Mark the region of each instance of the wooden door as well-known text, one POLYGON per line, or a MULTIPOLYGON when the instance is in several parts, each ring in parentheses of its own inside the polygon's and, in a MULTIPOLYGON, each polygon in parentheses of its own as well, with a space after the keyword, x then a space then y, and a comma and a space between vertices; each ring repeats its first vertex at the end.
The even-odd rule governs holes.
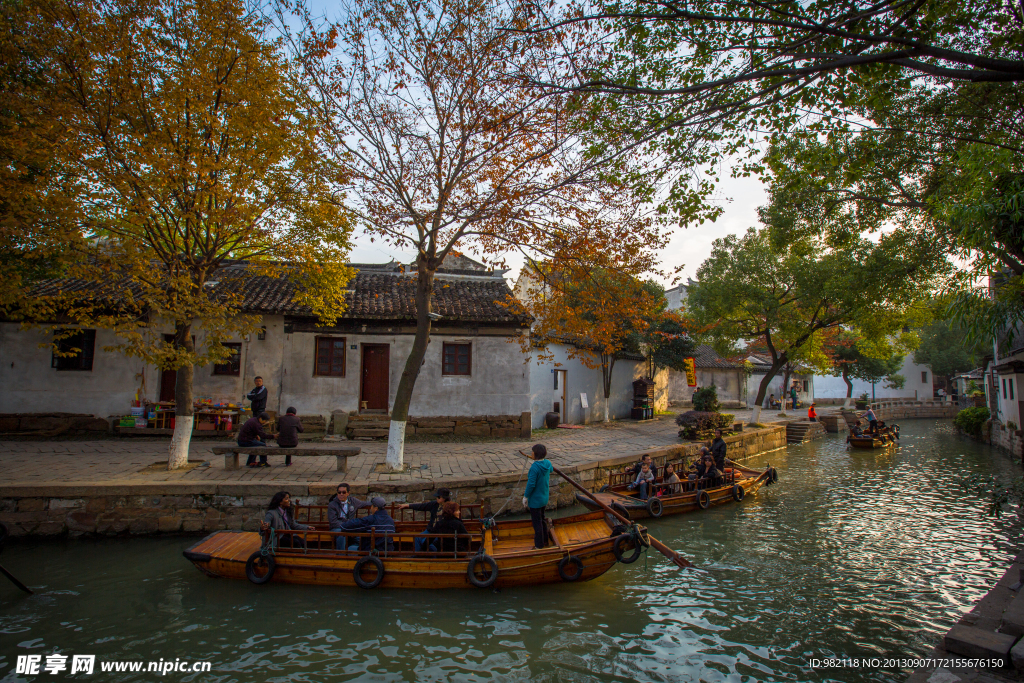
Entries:
POLYGON ((389 386, 389 345, 383 344, 362 344, 362 363, 360 405, 360 410, 383 411, 388 412, 389 386))
MULTIPOLYGON (((159 402, 175 401, 176 370, 162 370, 159 389, 159 402)), ((175 336, 164 334, 164 341, 169 342, 173 342, 175 336)))

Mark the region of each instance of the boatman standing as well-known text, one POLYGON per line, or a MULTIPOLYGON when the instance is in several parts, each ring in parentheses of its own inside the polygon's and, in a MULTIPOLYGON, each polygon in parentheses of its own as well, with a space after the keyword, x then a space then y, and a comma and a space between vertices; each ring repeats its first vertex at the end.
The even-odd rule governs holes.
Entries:
POLYGON ((532 447, 532 453, 534 460, 529 470, 527 484, 522 502, 524 507, 529 509, 531 520, 535 534, 535 549, 541 549, 547 546, 547 531, 544 511, 549 499, 549 482, 553 467, 547 456, 546 446, 537 444, 532 447))
POLYGON ((264 384, 262 377, 258 376, 254 378, 255 388, 246 395, 246 399, 252 402, 250 408, 255 417, 266 410, 268 396, 268 392, 264 384))

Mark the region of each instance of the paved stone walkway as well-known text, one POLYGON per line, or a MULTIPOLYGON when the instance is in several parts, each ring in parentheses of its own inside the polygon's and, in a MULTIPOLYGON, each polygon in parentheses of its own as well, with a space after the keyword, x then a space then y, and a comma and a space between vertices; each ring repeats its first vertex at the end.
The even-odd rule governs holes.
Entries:
MULTIPOLYGON (((225 441, 192 440, 189 460, 209 463, 187 471, 170 472, 154 465, 167 459, 169 439, 125 438, 87 441, 0 441, 0 466, 5 484, 21 485, 186 482, 269 482, 273 481, 330 482, 338 480, 335 457, 294 457, 292 466, 285 468, 282 456, 271 457, 271 468, 224 469, 224 456, 213 455, 211 448, 233 444, 225 441)), ((519 472, 525 464, 519 450, 527 451, 536 442, 546 443, 553 463, 565 465, 635 453, 653 448, 679 443, 674 416, 660 416, 648 422, 620 421, 571 429, 535 432, 532 440, 508 440, 465 443, 413 442, 406 444, 405 459, 411 470, 401 474, 377 473, 373 469, 385 459, 386 443, 382 441, 346 441, 304 444, 312 449, 359 445, 362 454, 349 459, 349 471, 344 478, 354 482, 436 480, 448 477, 473 477, 519 472)), ((749 411, 736 411, 737 420, 749 420, 749 411)), ((784 418, 762 414, 762 422, 784 418)))

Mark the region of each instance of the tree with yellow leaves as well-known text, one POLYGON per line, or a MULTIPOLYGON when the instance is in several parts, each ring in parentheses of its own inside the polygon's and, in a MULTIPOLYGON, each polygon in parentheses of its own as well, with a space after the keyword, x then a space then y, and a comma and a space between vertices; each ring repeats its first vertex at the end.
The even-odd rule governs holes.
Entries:
POLYGON ((345 265, 351 228, 337 191, 342 181, 334 167, 323 162, 317 148, 317 126, 296 97, 303 87, 279 40, 269 38, 266 22, 239 0, 26 0, 19 18, 20 41, 45 56, 51 96, 61 102, 61 166, 77 175, 77 231, 85 240, 61 273, 65 287, 45 303, 54 314, 83 325, 113 328, 124 342, 113 348, 177 372, 175 430, 168 463, 171 470, 186 465, 193 420, 193 367, 224 359, 228 352, 220 341, 252 331, 259 320, 241 313, 242 286, 229 275, 244 263, 246 275, 288 276, 295 281, 299 300, 330 325, 344 309, 344 287, 353 274, 345 265), (203 330, 205 343, 196 348, 195 330, 203 330), (173 330, 173 342, 164 342, 162 331, 173 330))

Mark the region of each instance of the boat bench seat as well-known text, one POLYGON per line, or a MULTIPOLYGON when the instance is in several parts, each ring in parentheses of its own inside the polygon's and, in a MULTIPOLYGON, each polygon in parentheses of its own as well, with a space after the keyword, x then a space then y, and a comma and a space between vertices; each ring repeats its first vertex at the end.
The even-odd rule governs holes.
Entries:
POLYGON ((348 457, 358 455, 362 450, 358 447, 326 449, 316 448, 244 447, 236 446, 232 447, 216 447, 212 449, 214 455, 225 455, 225 469, 239 469, 239 455, 308 457, 336 456, 337 472, 347 472, 348 468, 347 461, 348 457))

